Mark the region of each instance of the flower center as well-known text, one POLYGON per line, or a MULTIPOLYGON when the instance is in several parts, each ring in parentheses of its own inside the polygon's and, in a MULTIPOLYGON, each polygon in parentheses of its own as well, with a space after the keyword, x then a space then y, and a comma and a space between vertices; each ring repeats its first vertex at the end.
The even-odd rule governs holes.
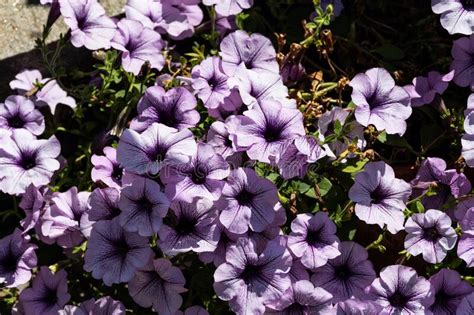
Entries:
POLYGON ((112 173, 111 177, 116 180, 119 181, 121 181, 123 173, 123 169, 117 164, 114 164, 113 167, 112 173))
POLYGON ((279 141, 280 139, 281 141, 281 135, 282 131, 281 128, 280 128, 273 126, 267 126, 265 130, 264 131, 263 136, 266 141, 270 143, 279 141))
POLYGON ((22 128, 25 124, 24 120, 18 115, 16 115, 11 117, 6 121, 8 121, 8 125, 12 128, 22 128))
POLYGON ((311 245, 314 246, 315 246, 320 243, 321 243, 321 229, 317 229, 319 230, 308 230, 306 238, 306 242, 311 245))
POLYGON ((189 217, 185 216, 181 216, 178 220, 178 222, 175 228, 176 232, 181 235, 186 235, 190 234, 194 231, 196 223, 196 219, 189 217))
POLYGON ((6 255, 6 256, 0 258, 0 273, 4 274, 7 273, 14 273, 17 268, 18 259, 14 256, 10 250, 9 250, 6 255))
POLYGON ((436 227, 432 227, 424 229, 423 236, 423 237, 429 241, 433 242, 437 242, 439 240, 440 236, 440 235, 436 227))
POLYGON ((259 275, 260 271, 260 267, 259 266, 251 265, 247 265, 246 267, 240 276, 246 284, 248 284, 259 275))
POLYGON ((198 185, 204 184, 206 181, 207 172, 207 168, 203 165, 201 164, 199 164, 195 166, 191 175, 191 178, 194 183, 198 185))
POLYGON ((54 305, 56 304, 58 299, 56 290, 49 289, 48 288, 46 293, 45 291, 45 294, 43 298, 43 301, 48 305, 54 305))
POLYGON ((152 211, 153 205, 147 198, 143 197, 137 201, 136 202, 136 203, 141 211, 146 211, 144 212, 151 213, 152 211))
POLYGON ((464 8, 467 10, 474 10, 474 0, 461 0, 461 4, 462 3, 464 8))
POLYGON ((37 165, 36 160, 36 154, 34 153, 24 153, 19 163, 21 167, 25 170, 29 170, 33 168, 37 165))
POLYGON ((370 193, 371 203, 378 204, 380 203, 385 199, 385 195, 380 188, 381 187, 377 187, 375 190, 370 193))
POLYGON ((235 197, 239 205, 241 205, 246 206, 251 204, 253 200, 254 196, 255 195, 245 189, 244 189, 235 197))
POLYGON ((351 277, 352 273, 349 268, 345 265, 343 265, 335 268, 335 274, 339 280, 347 280, 351 277))
POLYGON ((406 304, 408 300, 407 299, 404 295, 397 291, 393 295, 388 298, 389 303, 393 306, 396 307, 404 307, 406 304))

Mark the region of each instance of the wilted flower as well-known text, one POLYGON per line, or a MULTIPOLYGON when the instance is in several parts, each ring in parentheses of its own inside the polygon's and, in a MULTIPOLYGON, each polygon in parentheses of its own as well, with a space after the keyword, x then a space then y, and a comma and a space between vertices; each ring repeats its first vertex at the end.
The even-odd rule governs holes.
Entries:
MULTIPOLYGON (((458 85, 462 87, 469 87, 474 91, 474 61, 472 57, 474 53, 474 35, 467 37, 463 37, 453 42, 453 46, 451 52, 453 59, 450 69, 455 71, 453 81, 458 85)), ((474 15, 474 11, 470 14, 474 15)))
POLYGON ((182 304, 182 298, 179 294, 187 291, 184 287, 185 279, 180 269, 172 265, 168 259, 156 259, 150 262, 143 268, 137 271, 134 276, 128 284, 128 288, 130 295, 137 304, 143 307, 147 308, 152 306, 155 311, 161 315, 174 315, 182 304))
POLYGON ((388 71, 382 68, 372 68, 363 73, 358 74, 351 80, 350 85, 353 89, 351 97, 356 106, 355 113, 356 120, 363 126, 374 125, 380 131, 384 130, 389 134, 395 134, 404 135, 407 126, 406 121, 410 116, 412 112, 410 104, 410 95, 401 87, 395 85, 395 82, 388 71))
POLYGON ((440 21, 442 26, 451 34, 460 34, 469 35, 474 32, 474 4, 469 0, 452 0, 448 1, 442 0, 431 0, 431 4, 433 12, 441 15, 440 21))
POLYGON ((461 276, 455 270, 445 269, 443 268, 429 279, 433 289, 435 297, 434 304, 429 309, 434 314, 444 315, 455 314, 457 308, 463 298, 474 291, 473 287, 468 282, 461 280, 461 276))
POLYGON ((92 155, 91 162, 94 167, 92 168, 91 175, 92 180, 96 183, 100 181, 108 186, 113 188, 120 189, 122 185, 123 168, 117 160, 116 155, 116 149, 112 147, 104 147, 103 150, 104 155, 92 155))
POLYGON ((356 203, 355 212, 358 218, 369 224, 377 224, 382 228, 386 225, 388 230, 394 234, 403 229, 404 220, 404 216, 403 212, 406 207, 406 203, 411 193, 411 189, 410 185, 401 179, 397 179, 391 166, 381 161, 366 164, 364 171, 356 175, 354 184, 349 191, 349 198, 356 203))
POLYGON ((32 287, 24 290, 20 293, 19 300, 25 313, 25 314, 38 315, 56 315, 64 307, 71 297, 68 293, 67 280, 67 271, 61 270, 53 274, 48 267, 41 267, 37 276, 33 281, 32 287))
POLYGON ((195 97, 186 89, 182 87, 173 88, 166 92, 162 87, 157 86, 153 86, 148 88, 143 96, 137 105, 138 117, 132 120, 130 128, 139 132, 143 132, 154 123, 159 123, 180 130, 194 127, 200 121, 200 115, 195 109, 197 102, 195 97))
POLYGON ((341 254, 339 250, 339 240, 336 234, 336 226, 329 218, 327 213, 319 211, 313 215, 309 214, 298 214, 291 224, 291 232, 288 238, 288 247, 294 256, 298 257, 303 265, 307 268, 312 270, 326 264, 329 259, 333 259, 341 254))
POLYGON ((111 297, 107 296, 101 298, 97 300, 93 299, 88 300, 83 302, 78 306, 67 305, 64 310, 60 311, 59 315, 125 315, 126 311, 124 305, 119 301, 113 300, 111 297))
POLYGON ((215 149, 216 153, 220 154, 229 164, 235 168, 241 165, 243 158, 242 159, 243 152, 237 152, 233 147, 228 128, 227 122, 214 121, 209 128, 206 139, 208 144, 212 146, 215 149))
POLYGON ((250 8, 253 4, 253 0, 203 0, 203 5, 210 6, 215 5, 215 9, 217 13, 223 16, 227 16, 236 15, 240 13, 245 9, 250 8))
POLYGON ((5 101, 5 103, 0 103, 0 128, 4 129, 13 130, 23 129, 28 131, 37 136, 42 134, 45 129, 45 124, 43 115, 39 111, 35 109, 34 103, 28 99, 22 96, 9 96, 5 101))
POLYGON ((404 88, 409 94, 411 98, 411 103, 412 107, 416 107, 432 103, 437 95, 442 95, 447 88, 448 88, 449 82, 453 79, 455 72, 453 71, 443 75, 436 71, 430 71, 426 77, 420 76, 414 78, 411 85, 404 86, 404 88))
POLYGON ((25 233, 32 229, 36 227, 42 210, 45 205, 45 198, 42 190, 32 184, 27 187, 25 192, 22 197, 19 207, 26 213, 26 217, 20 221, 20 223, 23 229, 23 233, 25 233))
POLYGON ((138 269, 144 267, 151 257, 153 253, 148 243, 148 239, 135 233, 127 232, 121 227, 117 218, 110 221, 100 221, 94 224, 84 257, 84 269, 92 274, 95 279, 103 279, 104 283, 109 286, 115 283, 127 282, 131 280, 138 269))
POLYGON ((92 191, 90 198, 90 203, 89 218, 91 221, 110 220, 120 215, 121 211, 119 207, 120 192, 116 189, 111 187, 107 187, 102 189, 98 188, 92 191))

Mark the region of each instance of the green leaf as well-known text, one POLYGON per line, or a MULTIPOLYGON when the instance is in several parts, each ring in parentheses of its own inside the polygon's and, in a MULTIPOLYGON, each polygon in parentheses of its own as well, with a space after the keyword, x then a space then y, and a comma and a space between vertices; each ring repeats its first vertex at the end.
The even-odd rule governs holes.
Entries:
POLYGON ((399 60, 403 59, 405 55, 403 51, 398 47, 394 45, 389 43, 386 43, 381 46, 380 46, 373 50, 373 52, 375 52, 379 54, 386 60, 392 61, 395 60, 399 60))
POLYGON ((387 134, 385 130, 383 131, 377 136, 377 140, 382 143, 385 143, 387 140, 387 134))
POLYGON ((352 240, 354 239, 357 229, 354 229, 350 230, 348 234, 349 240, 353 241, 352 240))
POLYGON ((354 173, 358 172, 364 168, 365 164, 367 164, 369 160, 368 159, 364 159, 355 162, 355 166, 354 164, 348 165, 344 168, 343 167, 342 172, 347 173, 354 173))
POLYGON ((325 196, 331 189, 332 188, 332 184, 330 180, 324 177, 323 177, 321 181, 318 184, 318 185, 320 192, 321 196, 325 196))

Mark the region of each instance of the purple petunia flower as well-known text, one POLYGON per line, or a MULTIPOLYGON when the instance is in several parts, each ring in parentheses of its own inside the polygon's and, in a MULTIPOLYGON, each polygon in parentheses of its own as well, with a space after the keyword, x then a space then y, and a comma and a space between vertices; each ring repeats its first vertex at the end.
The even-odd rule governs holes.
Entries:
POLYGON ((154 123, 160 123, 176 129, 181 130, 194 127, 200 121, 200 115, 195 109, 197 102, 194 96, 186 88, 179 87, 166 91, 161 87, 157 86, 153 86, 148 88, 143 96, 137 105, 138 117, 132 120, 130 128, 141 133, 148 128, 154 123))
POLYGON ((220 238, 216 248, 213 252, 205 252, 199 253, 199 259, 203 262, 207 264, 212 262, 216 268, 217 267, 226 261, 225 257, 227 248, 230 245, 235 243, 242 236, 231 233, 220 225, 218 225, 221 230, 220 238))
POLYGON ((429 280, 433 288, 435 296, 434 304, 430 307, 430 311, 437 315, 444 315, 455 314, 457 308, 463 298, 474 291, 473 287, 465 281, 461 280, 461 276, 455 270, 441 269, 439 272, 432 276, 429 280))
POLYGON ((466 134, 461 138, 462 150, 462 155, 466 162, 469 167, 474 167, 474 92, 469 96, 468 101, 467 108, 464 113, 465 117, 464 123, 464 127, 466 134))
POLYGON ((121 211, 119 207, 120 191, 116 189, 111 187, 107 187, 102 189, 98 188, 93 191, 90 196, 90 201, 89 220, 93 221, 110 220, 120 215, 121 211))
POLYGON ((315 270, 311 280, 317 287, 321 287, 333 295, 333 303, 344 301, 354 296, 360 297, 366 287, 372 283, 376 276, 372 263, 368 259, 368 254, 366 249, 355 242, 348 241, 339 243, 339 250, 342 254, 330 260, 324 265, 315 270))
POLYGON ((107 296, 99 299, 98 300, 92 299, 87 300, 83 302, 78 306, 67 305, 64 310, 60 311, 59 315, 125 315, 126 311, 124 305, 119 301, 113 300, 111 297, 107 296))
POLYGON ((84 46, 90 50, 97 50, 102 48, 106 49, 110 48, 110 43, 115 33, 116 27, 115 23, 111 18, 107 17, 104 9, 98 2, 97 0, 59 0, 61 14, 64 18, 65 23, 71 30, 71 43, 78 48, 84 46))
POLYGON ((172 203, 170 208, 172 212, 169 224, 165 224, 158 232, 159 237, 158 246, 166 255, 173 256, 179 253, 191 251, 199 253, 202 252, 213 252, 217 247, 221 231, 217 224, 218 213, 212 202, 206 199, 195 199, 192 203, 180 202, 172 203))
POLYGON ((220 55, 222 58, 224 71, 227 75, 232 76, 239 65, 243 65, 247 69, 259 70, 264 71, 268 71, 279 74, 279 66, 276 60, 276 52, 270 40, 261 34, 255 33, 250 35, 244 31, 238 30, 224 37, 220 45, 220 55))
POLYGON ((389 72, 382 68, 373 68, 368 70, 364 73, 358 74, 352 79, 350 85, 353 89, 351 97, 356 106, 355 113, 356 120, 363 126, 374 125, 380 131, 384 130, 389 134, 396 134, 403 135, 407 129, 406 120, 410 117, 412 110, 410 103, 410 96, 402 87, 396 86, 394 81, 389 72))
POLYGON ((122 189, 119 204, 121 212, 119 219, 120 223, 125 230, 129 232, 138 232, 139 235, 146 237, 151 236, 158 232, 162 225, 164 216, 166 216, 170 203, 167 197, 161 192, 161 188, 159 184, 151 179, 143 178, 137 178, 131 185, 122 189))
POLYGON ((192 154, 191 159, 187 162, 183 164, 179 164, 171 165, 167 171, 161 178, 165 186, 165 192, 170 200, 179 200, 188 202, 192 202, 194 197, 202 197, 214 201, 219 199, 224 184, 224 180, 229 174, 229 166, 222 156, 216 153, 213 147, 204 143, 198 143, 197 148, 192 154))
POLYGON ((214 274, 214 289, 218 297, 225 301, 229 301, 230 308, 237 314, 263 314, 265 310, 264 303, 274 301, 282 297, 291 285, 291 281, 288 275, 292 260, 291 256, 282 240, 278 238, 269 242, 261 253, 257 253, 257 244, 253 239, 241 238, 236 243, 229 246, 226 253, 226 261, 218 267, 214 274))
POLYGON ((229 164, 235 168, 239 167, 242 163, 243 157, 242 158, 243 152, 237 152, 233 147, 228 128, 227 122, 214 121, 209 128, 206 139, 208 144, 212 146, 215 149, 216 153, 221 155, 229 164))
POLYGON ((209 315, 209 312, 202 307, 200 306, 190 306, 192 307, 188 307, 184 312, 179 311, 174 315, 209 315))
POLYGON ((474 61, 472 57, 474 53, 474 34, 469 37, 464 37, 454 41, 453 46, 451 52, 453 59, 450 69, 455 71, 453 80, 458 86, 465 87, 469 87, 474 91, 474 61))
POLYGON ((173 128, 157 123, 153 123, 150 127, 141 134, 131 129, 126 129, 120 139, 117 149, 117 160, 126 170, 139 175, 155 175, 159 173, 163 167, 171 164, 180 163, 188 163, 191 154, 196 150, 196 143, 192 133, 187 129, 179 131, 173 128))
POLYGON ((0 103, 0 128, 10 130, 21 129, 26 130, 37 136, 42 134, 45 129, 45 123, 43 115, 39 111, 35 109, 34 103, 28 99, 22 96, 9 96, 5 101, 5 103, 0 103))
POLYGON ((244 9, 248 9, 253 6, 253 0, 203 0, 203 5, 210 6, 215 5, 215 9, 217 13, 223 16, 230 16, 240 14, 244 9))
POLYGON ((67 191, 62 193, 57 192, 52 194, 51 203, 46 209, 41 218, 41 234, 48 240, 43 240, 49 243, 56 243, 61 246, 67 248, 71 248, 80 244, 83 240, 89 236, 92 225, 88 213, 90 208, 89 201, 90 192, 78 192, 77 187, 73 187, 67 191))
POLYGON ((180 269, 172 265, 169 260, 160 258, 148 263, 145 267, 137 271, 134 277, 128 284, 128 288, 130 295, 137 304, 146 308, 152 307, 159 315, 174 315, 182 304, 182 297, 179 295, 187 291, 184 287, 185 279, 180 269))
POLYGON ((54 172, 60 168, 60 164, 56 159, 60 153, 60 144, 54 135, 48 139, 42 140, 37 140, 36 137, 26 130, 14 130, 10 136, 6 135, 0 136, 2 143, 0 150, 0 167, 2 171, 0 175, 0 190, 8 194, 18 195, 23 194, 29 185, 33 184, 37 187, 43 186, 49 183, 54 172))
POLYGON ((193 68, 192 73, 192 86, 196 94, 203 102, 205 107, 209 109, 216 109, 222 107, 229 110, 232 110, 240 106, 241 100, 237 90, 230 87, 228 84, 229 77, 224 72, 221 59, 217 57, 209 57, 193 68))
POLYGON ((92 180, 96 183, 100 181, 108 186, 113 188, 120 189, 122 185, 123 168, 121 166, 116 157, 116 149, 112 147, 104 147, 103 150, 104 155, 92 155, 91 162, 94 166, 91 172, 91 176, 92 180))
POLYGON ((32 287, 24 290, 20 293, 19 300, 23 308, 25 314, 38 315, 56 315, 64 307, 71 297, 68 293, 67 280, 67 271, 61 270, 53 274, 48 267, 41 267, 37 276, 33 281, 32 287))
POLYGON ((469 208, 466 212, 461 222, 460 223, 462 231, 462 234, 457 247, 457 254, 461 259, 465 261, 468 267, 474 267, 474 208, 469 208))
POLYGON ((442 26, 451 34, 460 34, 469 35, 474 32, 474 4, 469 0, 452 0, 448 1, 444 0, 431 0, 431 4, 433 12, 441 15, 440 21, 442 26))
POLYGON ((247 168, 240 168, 232 170, 222 190, 221 198, 217 201, 216 206, 221 212, 219 219, 225 228, 232 233, 237 234, 245 234, 249 228, 253 231, 257 232, 261 232, 274 223, 278 201, 277 187, 270 181, 264 178, 259 177, 254 170, 247 168))
POLYGON ((474 292, 465 297, 460 303, 456 311, 456 315, 469 315, 474 313, 474 292))
POLYGON ((20 224, 23 229, 23 233, 25 233, 36 227, 39 220, 40 216, 42 210, 45 205, 45 198, 49 199, 49 195, 48 197, 44 196, 48 193, 43 193, 43 189, 39 189, 32 184, 27 187, 25 192, 22 197, 19 207, 25 212, 25 218, 20 221, 20 224))
POLYGON ((339 250, 339 238, 335 235, 336 227, 325 212, 318 212, 313 215, 309 214, 298 214, 291 224, 291 232, 288 238, 288 247, 294 256, 300 258, 302 264, 307 268, 312 270, 326 264, 329 259, 333 259, 341 254, 339 250))
POLYGON ((271 306, 267 306, 267 310, 265 314, 283 315, 304 314, 323 314, 330 311, 331 305, 330 300, 331 302, 332 295, 323 289, 318 287, 315 288, 311 282, 307 280, 301 280, 292 284, 292 287, 278 300, 271 306))
POLYGON ((455 231, 451 226, 451 220, 448 215, 438 210, 431 209, 423 213, 413 214, 407 221, 405 225, 405 231, 408 233, 405 239, 404 246, 409 254, 416 256, 417 255, 422 254, 424 260, 432 264, 439 263, 445 258, 448 250, 454 248, 457 240, 457 235, 455 231))
POLYGON ((406 203, 411 193, 411 189, 410 185, 401 179, 397 179, 391 166, 381 161, 366 164, 364 171, 356 175, 354 184, 349 191, 349 198, 356 203, 355 212, 358 218, 369 224, 378 224, 382 229, 385 224, 390 233, 394 234, 403 229, 404 220, 404 216, 403 212, 406 207, 406 203))
POLYGON ((449 83, 453 78, 455 72, 451 70, 448 74, 443 75, 436 71, 430 71, 426 77, 420 76, 414 78, 411 85, 404 86, 404 88, 409 94, 411 98, 411 103, 412 107, 418 107, 427 104, 431 104, 434 100, 437 95, 442 95, 448 87, 449 83))
POLYGON ((373 283, 366 289, 368 299, 373 300, 379 304, 384 308, 384 313, 389 314, 424 314, 434 302, 434 294, 430 282, 422 277, 419 277, 414 269, 401 265, 391 265, 381 270, 379 278, 375 279, 373 283))
POLYGON ((37 246, 29 243, 29 236, 23 236, 21 230, 15 229, 13 233, 1 239, 0 240, 0 284, 9 288, 17 287, 26 283, 31 279, 32 269, 36 267, 37 263, 37 257, 35 252, 37 246))
POLYGON ((265 163, 270 163, 270 157, 283 148, 286 142, 306 134, 303 124, 303 118, 300 110, 285 108, 280 102, 273 100, 266 100, 261 102, 260 107, 244 112, 244 116, 236 116, 228 122, 228 130, 235 149, 239 151, 245 151, 250 158, 265 163))
POLYGON ((21 95, 29 94, 34 90, 34 94, 29 98, 38 107, 48 106, 53 115, 58 104, 66 105, 74 109, 76 106, 76 101, 65 92, 59 85, 57 81, 49 78, 44 78, 43 80, 41 73, 37 70, 25 70, 16 75, 14 80, 10 82, 10 88, 16 90, 21 95))
POLYGON ((118 217, 108 221, 100 221, 94 224, 84 257, 84 269, 92 274, 95 279, 103 279, 104 283, 109 286, 115 283, 129 282, 132 279, 137 269, 143 268, 151 257, 153 253, 148 243, 148 239, 137 234, 125 231, 120 225, 118 217))
POLYGON ((362 301, 358 299, 348 299, 348 300, 337 303, 336 314, 339 315, 377 315, 382 314, 382 310, 383 310, 382 306, 372 301, 365 301, 367 300, 362 301))

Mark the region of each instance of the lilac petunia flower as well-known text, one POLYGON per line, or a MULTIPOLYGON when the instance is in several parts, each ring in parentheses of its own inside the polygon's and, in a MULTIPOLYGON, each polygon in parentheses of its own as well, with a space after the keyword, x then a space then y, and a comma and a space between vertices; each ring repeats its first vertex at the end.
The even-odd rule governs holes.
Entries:
POLYGON ((366 164, 364 171, 356 175, 354 184, 349 191, 349 198, 356 203, 355 212, 358 218, 369 224, 378 224, 382 229, 385 224, 390 233, 394 234, 403 229, 404 220, 404 216, 403 212, 406 207, 406 203, 411 193, 411 189, 410 185, 401 179, 397 179, 391 166, 381 161, 366 164))
POLYGON ((221 232, 220 238, 216 248, 213 252, 205 252, 199 253, 199 259, 203 262, 207 264, 212 262, 216 268, 227 260, 225 258, 227 247, 236 242, 242 235, 236 235, 230 232, 219 225, 221 232))
POLYGON ((158 246, 166 255, 173 256, 179 253, 191 251, 199 253, 202 252, 213 252, 217 247, 221 231, 217 224, 218 213, 212 202, 206 199, 195 199, 192 203, 178 202, 172 203, 170 208, 172 213, 170 220, 170 224, 165 224, 158 232, 159 237, 158 246))
POLYGON ((248 34, 244 31, 238 30, 224 37, 220 45, 220 55, 222 58, 224 71, 229 76, 233 75, 238 66, 242 65, 247 69, 259 70, 264 71, 268 71, 279 74, 279 66, 276 60, 276 52, 270 40, 261 34, 255 33, 251 35, 248 34))
POLYGON ((469 315, 474 313, 474 292, 465 297, 460 303, 456 311, 456 315, 469 315))
POLYGON ((217 13, 223 16, 230 16, 240 14, 244 9, 248 9, 253 6, 253 0, 203 0, 203 5, 210 6, 215 5, 215 9, 217 13))
POLYGON ((0 285, 5 286, 8 288, 13 288, 27 283, 31 279, 32 273, 32 269, 36 267, 37 263, 37 257, 35 252, 37 246, 29 243, 29 236, 22 235, 22 231, 16 228, 13 233, 1 239, 0 240, 0 285))
POLYGON ((184 287, 185 279, 180 269, 172 265, 169 260, 160 258, 148 263, 145 267, 137 271, 134 277, 128 284, 128 288, 130 295, 136 303, 142 307, 148 308, 152 306, 155 311, 161 315, 174 315, 182 304, 182 297, 179 295, 187 291, 184 287))
POLYGON ((197 102, 194 96, 186 88, 179 87, 166 91, 161 87, 157 86, 153 86, 148 88, 143 96, 137 105, 138 117, 132 120, 130 128, 139 132, 143 132, 154 123, 160 123, 176 129, 181 130, 194 127, 200 121, 200 115, 195 109, 197 102))
POLYGON ((0 150, 0 167, 2 171, 0 175, 0 190, 6 193, 16 195, 25 193, 26 188, 33 183, 36 187, 40 187, 49 183, 54 172, 60 168, 60 164, 56 159, 60 153, 60 144, 54 135, 48 139, 42 140, 37 140, 36 137, 26 130, 14 130, 10 136, 0 136, 2 143, 0 150))
POLYGON ((339 315, 377 315, 381 314, 383 309, 381 305, 378 304, 373 301, 368 301, 364 300, 364 301, 357 299, 350 299, 337 303, 336 314, 339 315))
POLYGON ((356 120, 363 126, 374 125, 380 131, 384 130, 389 134, 396 134, 403 135, 407 129, 406 120, 410 117, 412 110, 410 103, 410 96, 402 87, 396 86, 394 81, 389 72, 382 68, 372 68, 363 73, 357 74, 351 81, 350 85, 353 89, 351 97, 356 106, 355 113, 356 120))
POLYGON ((355 242, 348 241, 339 243, 339 250, 342 254, 330 260, 324 265, 315 270, 311 280, 317 287, 321 287, 333 295, 332 303, 344 301, 354 296, 359 297, 367 286, 371 284, 376 277, 376 274, 372 264, 368 259, 368 254, 366 249, 355 242))
POLYGON ((416 177, 411 182, 414 189, 414 197, 419 196, 426 192, 430 185, 436 185, 437 195, 424 197, 422 201, 425 208, 430 208, 439 209, 447 202, 451 196, 458 198, 469 193, 471 190, 471 183, 464 174, 458 173, 456 169, 451 169, 447 170, 446 162, 442 159, 432 157, 434 158, 428 158, 424 161, 422 163, 416 177))
POLYGON ((453 0, 449 1, 443 0, 431 0, 431 4, 433 12, 441 15, 440 21, 442 26, 451 34, 460 34, 469 35, 474 32, 474 4, 469 0, 453 0))
POLYGON ((466 162, 469 167, 474 167, 474 92, 469 96, 468 101, 467 108, 464 113, 465 117, 464 123, 464 127, 466 134, 461 138, 462 150, 462 155, 466 162))
POLYGON ((119 301, 113 300, 111 297, 107 296, 99 299, 98 300, 92 299, 87 300, 83 302, 78 306, 67 305, 64 310, 60 311, 59 315, 125 315, 126 313, 124 305, 119 301))
POLYGON ((118 217, 110 221, 100 221, 94 224, 88 244, 84 259, 84 269, 92 274, 95 279, 103 279, 104 283, 109 286, 115 283, 129 282, 132 279, 137 269, 143 268, 151 257, 153 253, 148 243, 148 239, 135 233, 127 232, 120 226, 118 217))
POLYGON ((462 231, 462 234, 457 247, 457 254, 461 259, 465 261, 468 267, 474 267, 474 208, 469 208, 466 212, 461 222, 460 223, 462 231))
POLYGON ((179 200, 188 202, 192 202, 194 197, 202 197, 214 201, 219 199, 224 184, 224 180, 229 174, 229 166, 222 156, 218 155, 212 146, 204 143, 198 143, 197 148, 188 162, 184 164, 176 164, 171 166, 161 178, 165 186, 165 192, 170 200, 179 200))
POLYGON ((76 101, 65 92, 59 85, 57 81, 49 78, 44 78, 43 80, 41 73, 37 70, 25 70, 16 75, 14 80, 10 82, 10 88, 16 90, 20 95, 24 95, 33 91, 36 91, 30 98, 37 107, 41 107, 48 106, 53 115, 58 104, 64 104, 74 109, 76 106, 76 101))
POLYGON ((373 300, 379 304, 384 308, 384 313, 389 314, 424 314, 434 302, 434 294, 430 282, 422 277, 419 277, 414 269, 401 265, 391 265, 381 270, 379 278, 375 279, 373 283, 366 289, 368 299, 373 300))
POLYGON ((309 214, 298 214, 291 224, 291 232, 288 238, 288 247, 294 256, 300 258, 302 264, 307 268, 313 270, 326 264, 329 259, 333 259, 341 254, 339 250, 339 240, 336 234, 336 226, 329 218, 327 214, 323 212, 318 212, 313 215, 309 214))
POLYGON ((228 122, 228 130, 235 149, 239 151, 245 151, 250 158, 265 163, 270 163, 270 157, 280 150, 281 150, 287 141, 294 139, 305 134, 302 115, 300 110, 284 108, 280 102, 273 100, 266 100, 261 103, 259 107, 244 112, 244 116, 237 116, 228 122))
POLYGON ((218 297, 225 301, 229 301, 230 308, 237 314, 263 314, 265 310, 264 303, 274 301, 281 297, 291 285, 291 281, 288 275, 292 260, 291 256, 282 241, 278 238, 269 242, 261 254, 256 251, 257 246, 255 240, 244 238, 240 238, 236 243, 229 246, 226 253, 226 261, 217 268, 214 275, 214 289, 218 297))
POLYGON ((449 83, 453 78, 455 72, 451 70, 448 74, 443 75, 436 71, 430 71, 426 77, 420 76, 414 78, 411 85, 404 86, 404 88, 409 94, 411 98, 411 103, 412 107, 418 107, 427 104, 431 104, 434 100, 437 95, 442 95, 448 87, 449 83))
POLYGON ((242 158, 243 152, 237 152, 233 147, 228 128, 227 122, 214 121, 209 128, 206 139, 208 144, 212 146, 215 149, 216 153, 221 155, 229 164, 235 168, 239 167, 242 163, 243 157, 242 158))
POLYGON ((216 206, 221 212, 219 219, 225 228, 232 233, 237 234, 245 234, 249 228, 253 231, 261 232, 274 223, 276 213, 275 209, 278 202, 278 198, 277 187, 269 180, 258 176, 255 171, 249 168, 240 168, 232 170, 222 190, 221 198, 216 202, 216 206))
POLYGON ((164 57, 161 53, 165 45, 159 33, 145 27, 140 23, 136 21, 128 19, 123 19, 117 23, 117 29, 111 43, 112 47, 122 52, 122 65, 125 70, 134 74, 137 75, 139 74, 143 65, 148 62, 151 68, 154 69, 161 70, 165 63, 164 57))
POLYGON ((448 215, 438 210, 431 209, 423 213, 413 214, 407 221, 405 225, 405 231, 408 233, 405 239, 404 246, 409 254, 416 256, 417 255, 422 254, 424 260, 432 264, 439 263, 445 258, 448 250, 454 248, 457 240, 457 235, 455 231, 451 226, 451 220, 448 215))
POLYGON ((108 186, 113 188, 120 189, 122 185, 123 168, 121 166, 116 157, 116 149, 112 147, 104 147, 103 151, 104 155, 92 155, 91 162, 94 166, 91 172, 91 176, 92 180, 96 183, 100 181, 108 186))
POLYGON ((102 189, 98 188, 93 191, 90 196, 90 201, 89 220, 93 221, 110 220, 120 215, 121 211, 119 207, 120 191, 116 189, 111 187, 107 187, 102 189))
POLYGON ((26 217, 20 221, 20 225, 21 225, 23 229, 23 233, 25 233, 36 227, 40 217, 40 215, 45 205, 45 198, 46 193, 43 193, 43 189, 39 189, 32 184, 27 187, 25 192, 22 197, 19 207, 25 212, 26 217))
POLYGON ((461 280, 461 276, 455 270, 441 269, 439 272, 432 276, 429 280, 433 288, 435 296, 434 304, 430 307, 430 311, 437 315, 444 315, 455 314, 457 308, 463 298, 471 293, 474 289, 468 282, 461 280))
POLYGON ((453 46, 451 52, 453 59, 450 69, 455 71, 453 80, 458 86, 465 87, 469 87, 474 91, 474 62, 472 56, 474 53, 474 34, 469 37, 463 37, 453 42, 453 46))
POLYGON ((80 244, 85 238, 89 237, 92 223, 89 219, 88 213, 90 208, 89 201, 90 192, 78 192, 77 187, 73 187, 67 191, 62 193, 57 192, 52 194, 51 203, 46 209, 41 218, 41 234, 47 238, 46 243, 53 243, 55 242, 59 245, 66 248, 71 248, 80 244))
POLYGON ((162 225, 164 216, 166 216, 170 203, 167 197, 161 192, 161 188, 159 184, 151 179, 143 178, 137 178, 131 185, 122 189, 119 204, 121 211, 119 218, 119 222, 124 229, 129 232, 138 232, 139 235, 146 237, 151 236, 158 232, 162 225))
POLYGON ((56 315, 64 307, 71 297, 68 293, 67 280, 67 271, 61 270, 53 274, 48 267, 41 267, 37 276, 33 281, 32 287, 24 290, 20 293, 19 300, 23 308, 25 314, 38 315, 56 315))
POLYGON ((117 149, 117 159, 126 170, 139 175, 155 175, 159 173, 163 167, 171 164, 180 163, 188 163, 191 154, 196 150, 196 143, 192 134, 188 129, 180 131, 158 123, 153 123, 150 127, 141 134, 131 129, 126 129, 120 139, 117 149))
POLYGON ((28 99, 22 96, 9 96, 5 101, 5 103, 0 103, 0 128, 10 130, 21 129, 26 130, 37 136, 42 134, 45 129, 45 123, 43 115, 39 111, 35 109, 34 103, 28 99))
POLYGON ((318 287, 315 288, 311 282, 307 280, 301 280, 292 284, 292 287, 278 300, 271 306, 267 306, 267 310, 265 314, 283 315, 306 314, 323 314, 331 309, 331 301, 332 295, 323 289, 318 287))

